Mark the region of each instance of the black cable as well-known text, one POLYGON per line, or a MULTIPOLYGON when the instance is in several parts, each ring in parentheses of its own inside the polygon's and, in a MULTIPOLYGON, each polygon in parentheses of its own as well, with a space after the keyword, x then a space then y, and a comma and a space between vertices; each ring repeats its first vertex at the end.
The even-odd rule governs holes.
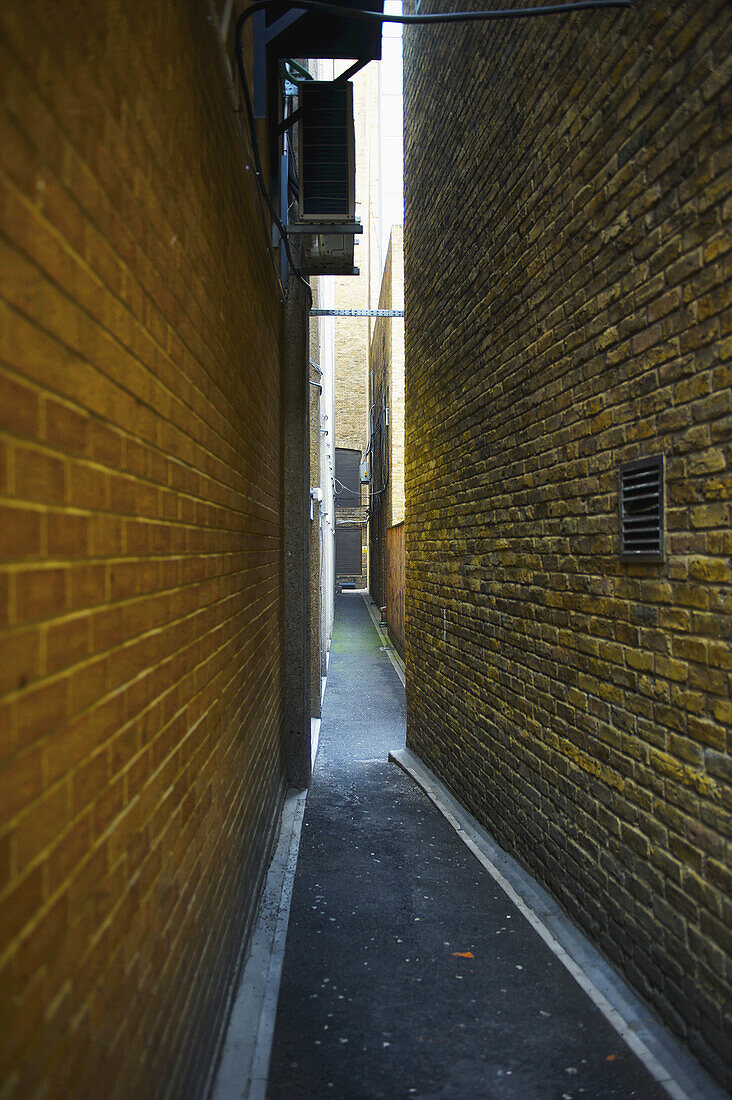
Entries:
POLYGON ((341 490, 333 489, 336 496, 340 495, 343 491, 350 493, 355 496, 358 496, 360 490, 355 490, 347 486, 341 481, 336 477, 334 477, 334 482, 341 486, 341 490))
MULTIPOLYGON (((570 2, 537 7, 479 11, 448 12, 419 15, 395 15, 355 8, 346 8, 326 0, 292 0, 292 7, 307 10, 326 12, 330 14, 366 22, 393 23, 408 25, 425 25, 433 23, 454 23, 474 21, 489 21, 518 18, 531 18, 539 16, 570 13, 576 11, 609 8, 629 8, 632 0, 574 0, 570 2)), ((256 12, 266 10, 273 2, 281 4, 282 0, 255 0, 238 19, 237 27, 256 12)))
POLYGON ((297 176, 291 166, 288 169, 288 179, 289 185, 295 196, 295 198, 299 199, 300 191, 299 181, 297 176))

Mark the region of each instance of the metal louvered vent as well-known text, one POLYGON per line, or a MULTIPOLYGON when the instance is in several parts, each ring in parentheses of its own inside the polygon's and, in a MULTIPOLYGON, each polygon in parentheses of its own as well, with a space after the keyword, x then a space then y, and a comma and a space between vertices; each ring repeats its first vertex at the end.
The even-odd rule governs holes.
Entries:
POLYGON ((660 561, 664 556, 664 455, 658 455, 621 465, 619 471, 619 494, 621 546, 621 558, 626 561, 660 561))
POLYGON ((361 488, 360 465, 362 456, 360 451, 343 448, 336 448, 335 457, 335 504, 336 508, 345 507, 350 509, 361 505, 361 488))
POLYGON ((299 86, 300 120, 300 218, 306 222, 324 222, 353 221, 355 214, 355 169, 353 103, 353 87, 351 83, 304 81, 299 86))

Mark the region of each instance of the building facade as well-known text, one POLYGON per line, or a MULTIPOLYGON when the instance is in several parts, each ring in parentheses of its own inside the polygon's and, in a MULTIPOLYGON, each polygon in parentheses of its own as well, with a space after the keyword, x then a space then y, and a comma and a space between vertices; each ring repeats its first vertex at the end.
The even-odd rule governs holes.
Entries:
MULTIPOLYGON (((370 353, 371 409, 370 562, 370 591, 375 602, 389 611, 389 573, 404 573, 398 562, 389 562, 389 531, 404 522, 404 322, 402 317, 376 317, 370 353)), ((403 231, 401 226, 392 226, 378 306, 382 310, 403 310, 403 231)), ((403 609, 395 608, 395 622, 388 624, 399 645, 403 649, 403 609), (401 620, 401 629, 396 625, 401 620)), ((402 544, 397 537, 396 545, 400 553, 402 544)))
POLYGON ((715 0, 670 4, 641 0, 629 11, 455 28, 444 34, 422 26, 405 30, 405 260, 406 282, 408 743, 509 850, 530 868, 721 1081, 728 1070, 723 1016, 729 993, 730 803, 730 521, 729 130, 723 123, 732 27, 728 6, 715 0), (633 462, 663 459, 661 479, 642 501, 619 498, 633 486, 633 462), (647 518, 662 531, 662 553, 624 553, 647 518))

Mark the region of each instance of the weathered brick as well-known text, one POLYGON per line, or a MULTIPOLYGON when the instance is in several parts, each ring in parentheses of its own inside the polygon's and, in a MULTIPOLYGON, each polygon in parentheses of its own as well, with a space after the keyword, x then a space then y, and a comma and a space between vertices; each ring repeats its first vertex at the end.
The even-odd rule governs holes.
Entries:
MULTIPOLYGON (((374 326, 370 352, 369 366, 372 383, 371 403, 375 428, 372 444, 372 460, 369 578, 370 593, 379 606, 387 606, 387 619, 394 642, 402 652, 404 627, 403 606, 392 607, 396 593, 402 589, 403 582, 389 588, 388 541, 394 542, 391 569, 403 573, 403 533, 387 534, 391 528, 403 522, 404 516, 404 351, 403 320, 379 317, 374 326)), ((403 309, 403 237, 401 227, 394 226, 392 230, 378 302, 380 309, 403 309)))
POLYGON ((25 557, 37 556, 40 552, 41 538, 41 514, 37 511, 11 505, 0 504, 0 557, 7 559, 16 559, 20 556, 25 557))
POLYGON ((88 451, 89 421, 87 416, 69 406, 48 398, 45 403, 45 420, 46 430, 45 437, 48 443, 66 454, 84 454, 88 451))
POLYGON ((15 707, 16 735, 19 746, 25 746, 49 736, 65 721, 67 705, 67 683, 63 678, 33 686, 16 700, 15 707))
POLYGON ((467 28, 441 39, 416 26, 405 29, 406 584, 408 742, 508 849, 525 861, 675 1027, 708 1052, 710 1070, 720 1072, 708 1036, 721 1043, 721 988, 692 978, 727 952, 718 923, 726 888, 719 840, 727 841, 723 815, 732 803, 724 755, 729 743, 730 485, 728 261, 722 226, 730 211, 729 136, 720 124, 729 23, 722 0, 669 21, 661 15, 634 25, 633 52, 628 53, 623 14, 556 26, 550 47, 538 22, 496 24, 490 31, 490 57, 521 56, 522 64, 494 70, 492 81, 475 81, 475 72, 491 63, 483 41, 467 28), (659 452, 665 456, 666 552, 663 562, 630 564, 619 558, 618 466, 659 452), (440 72, 440 99, 461 103, 458 115, 435 109, 434 73, 440 72))
POLYGON ((40 657, 40 640, 37 631, 15 631, 9 638, 7 646, 7 655, 0 667, 0 692, 22 689, 30 682, 37 678, 39 673, 40 657))
POLYGON ((67 605, 67 571, 59 568, 39 568, 21 572, 16 575, 16 587, 17 613, 19 622, 51 617, 64 611, 67 605))
POLYGON ((220 976, 233 968, 251 917, 283 792, 282 724, 282 297, 254 190, 250 188, 214 31, 199 14, 165 0, 162 8, 105 0, 85 15, 30 2, 0 6, 0 61, 4 111, 0 113, 0 618, 3 648, 0 678, 0 874, 0 949, 15 985, 3 1035, 3 1097, 192 1095, 201 1089, 228 995, 220 976))
POLYGON ((32 439, 38 438, 40 429, 40 400, 36 390, 24 384, 18 379, 0 372, 0 428, 13 434, 32 439))

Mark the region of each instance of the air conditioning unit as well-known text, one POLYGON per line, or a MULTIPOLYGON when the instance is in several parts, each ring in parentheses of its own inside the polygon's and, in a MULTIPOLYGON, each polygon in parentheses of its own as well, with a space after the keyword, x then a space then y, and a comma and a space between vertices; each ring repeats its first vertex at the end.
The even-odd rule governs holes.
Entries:
MULTIPOLYGON (((335 232, 328 226, 328 231, 302 233, 302 249, 299 267, 304 275, 359 275, 359 268, 354 266, 354 232, 362 232, 361 227, 349 233, 335 232)), ((292 227, 288 226, 288 232, 292 232, 292 227)))
POLYGON ((296 225, 287 228, 297 233, 302 243, 300 267, 306 275, 333 274, 359 274, 354 266, 354 237, 363 230, 355 218, 355 144, 353 110, 353 86, 349 81, 298 81, 299 151, 299 215, 296 225))
POLYGON ((355 218, 355 143, 353 109, 353 87, 350 82, 304 81, 299 84, 299 139, 300 221, 315 223, 353 223, 355 218))

